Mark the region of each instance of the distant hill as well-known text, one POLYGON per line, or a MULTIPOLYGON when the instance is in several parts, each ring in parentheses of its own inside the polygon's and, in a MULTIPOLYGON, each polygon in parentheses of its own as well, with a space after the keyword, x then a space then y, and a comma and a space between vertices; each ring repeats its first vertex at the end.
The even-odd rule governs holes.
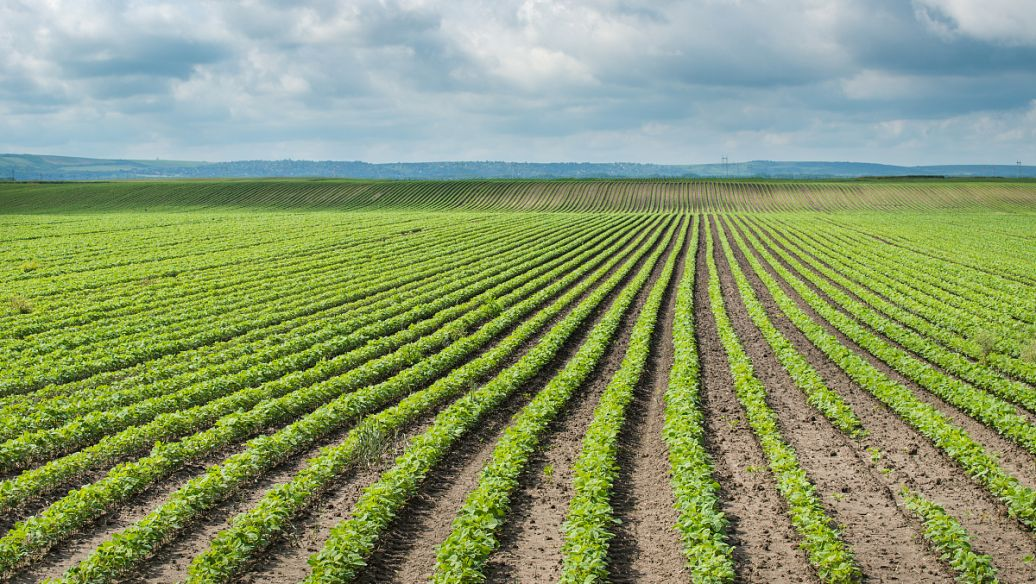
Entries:
POLYGON ((628 163, 531 163, 487 161, 396 163, 375 164, 358 161, 253 160, 214 163, 194 161, 97 159, 46 155, 0 154, 0 180, 103 180, 122 179, 315 177, 373 179, 611 178, 709 177, 834 178, 913 176, 1036 178, 1036 166, 998 165, 962 165, 904 166, 851 162, 755 161, 725 164, 667 165, 628 163))

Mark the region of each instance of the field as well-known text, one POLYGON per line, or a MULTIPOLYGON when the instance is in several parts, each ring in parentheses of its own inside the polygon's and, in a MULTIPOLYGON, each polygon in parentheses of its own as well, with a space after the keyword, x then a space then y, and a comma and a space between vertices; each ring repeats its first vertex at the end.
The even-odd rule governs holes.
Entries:
POLYGON ((12 581, 114 582, 657 582, 1034 582, 1036 574, 1036 183, 999 181, 577 181, 379 182, 313 180, 0 184, 0 579, 12 581))

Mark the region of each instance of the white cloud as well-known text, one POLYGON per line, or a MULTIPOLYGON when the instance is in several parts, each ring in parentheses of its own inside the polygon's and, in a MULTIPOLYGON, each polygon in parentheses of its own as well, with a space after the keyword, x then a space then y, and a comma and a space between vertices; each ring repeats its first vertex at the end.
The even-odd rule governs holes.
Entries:
POLYGON ((978 152, 962 138, 986 143, 989 158, 1031 149, 1036 74, 1030 65, 1036 52, 1025 46, 1036 26, 1010 2, 863 0, 502 0, 498 2, 413 0, 285 2, 281 0, 217 1, 0 0, 0 151, 56 152, 65 154, 224 159, 294 157, 389 160, 455 159, 695 161, 716 160, 722 148, 732 158, 878 159, 908 163, 930 156, 958 160, 978 152))
POLYGON ((922 12, 927 24, 944 35, 958 34, 986 41, 1032 46, 1036 45, 1036 8, 1030 0, 915 0, 922 12))

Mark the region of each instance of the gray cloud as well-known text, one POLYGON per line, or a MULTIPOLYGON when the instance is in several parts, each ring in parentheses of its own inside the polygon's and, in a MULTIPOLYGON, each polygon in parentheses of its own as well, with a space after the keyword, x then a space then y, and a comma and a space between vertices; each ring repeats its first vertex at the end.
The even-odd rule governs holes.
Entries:
POLYGON ((445 159, 711 161, 723 154, 739 159, 766 158, 852 159, 904 163, 1036 160, 1036 27, 1022 0, 657 0, 453 2, 418 0, 294 2, 267 0, 233 3, 200 0, 137 2, 0 0, 0 150, 86 155, 197 158, 358 158, 376 161, 445 159))

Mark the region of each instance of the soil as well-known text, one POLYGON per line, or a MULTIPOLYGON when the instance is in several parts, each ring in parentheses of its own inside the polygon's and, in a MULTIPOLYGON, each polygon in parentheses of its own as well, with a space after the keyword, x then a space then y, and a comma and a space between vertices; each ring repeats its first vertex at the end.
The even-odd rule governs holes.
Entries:
POLYGON ((704 233, 702 228, 698 244, 695 295, 695 323, 702 370, 702 383, 707 445, 714 462, 715 475, 722 488, 722 510, 730 522, 730 543, 735 546, 734 558, 738 575, 746 582, 817 582, 788 517, 785 503, 780 496, 764 455, 748 424, 744 410, 736 397, 726 355, 719 340, 708 297, 708 274, 705 256, 704 233))
POLYGON ((573 495, 573 467, 582 450, 582 438, 592 421, 599 398, 618 369, 627 351, 629 335, 669 254, 675 253, 675 233, 666 246, 665 253, 658 259, 650 276, 625 316, 608 351, 580 393, 574 396, 556 421, 522 479, 521 488, 512 501, 512 518, 505 523, 500 536, 501 546, 490 558, 487 568, 489 582, 532 582, 555 581, 561 576, 563 539, 561 529, 573 495))
POLYGON ((844 541, 850 546, 863 573, 872 577, 909 582, 943 582, 952 577, 925 545, 914 521, 898 506, 889 486, 877 476, 879 472, 869 460, 861 445, 844 435, 808 403, 749 316, 722 250, 717 246, 716 259, 730 316, 758 377, 765 385, 768 395, 767 403, 777 412, 782 436, 796 451, 800 464, 816 487, 830 517, 838 523, 844 541))
POLYGON ((676 512, 667 447, 662 437, 664 418, 664 398, 674 357, 672 333, 678 284, 682 279, 689 251, 691 262, 696 243, 688 238, 679 256, 662 305, 645 374, 629 407, 626 424, 620 437, 619 448, 620 470, 612 505, 620 521, 609 549, 610 561, 610 581, 617 582, 664 583, 689 580, 682 545, 675 527, 678 517, 676 512))
MULTIPOLYGON (((903 485, 940 504, 967 529, 976 552, 990 554, 1003 582, 1032 582, 1036 576, 1036 566, 1025 558, 1036 555, 1036 542, 1029 531, 1008 515, 1006 508, 980 485, 969 478, 958 465, 886 406, 852 381, 840 368, 810 342, 780 311, 766 289, 752 271, 741 249, 735 247, 735 255, 774 324, 810 362, 829 386, 839 393, 860 419, 868 435, 859 442, 866 452, 874 452, 879 458, 881 466, 879 474, 895 493, 903 485)), ((806 314, 819 324, 824 322, 783 281, 781 286, 806 314)), ((776 277, 774 270, 764 264, 769 274, 776 277)))

